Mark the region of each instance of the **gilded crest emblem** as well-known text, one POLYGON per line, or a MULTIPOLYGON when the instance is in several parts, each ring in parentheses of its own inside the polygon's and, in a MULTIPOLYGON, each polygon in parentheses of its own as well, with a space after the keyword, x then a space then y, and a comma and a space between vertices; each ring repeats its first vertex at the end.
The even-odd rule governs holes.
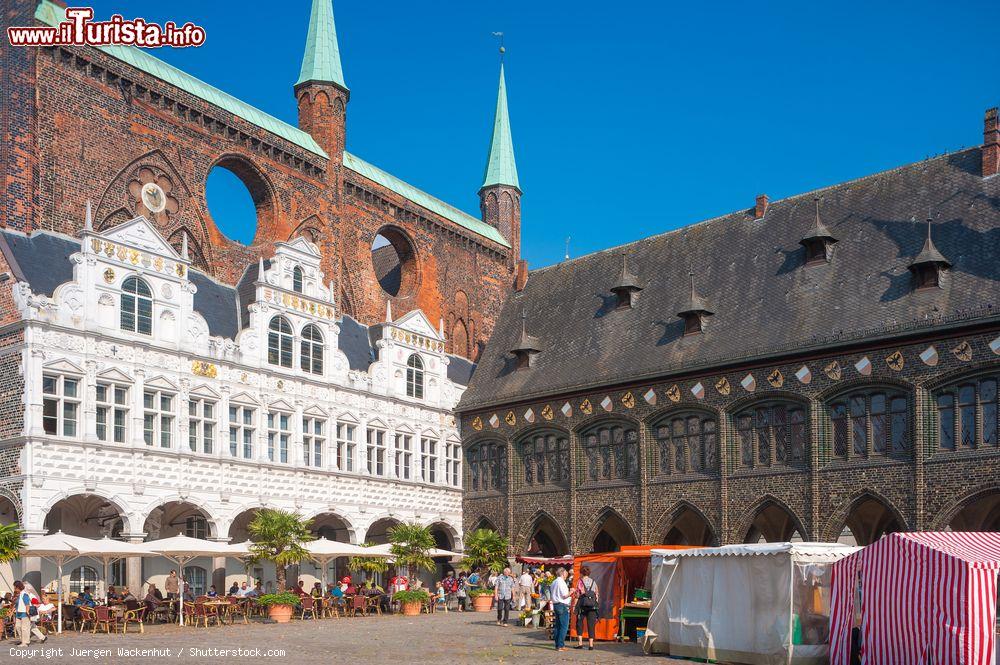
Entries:
POLYGON ((842 375, 842 369, 838 361, 833 361, 824 367, 824 372, 830 379, 835 380, 839 380, 842 375))
POLYGON ((128 251, 128 259, 133 265, 137 265, 140 257, 140 253, 136 250, 133 249, 128 251))
POLYGON ((154 260, 153 264, 156 271, 161 272, 163 268, 164 263, 162 257, 158 257, 154 260))
POLYGON ((215 378, 217 375, 217 367, 213 364, 203 361, 192 361, 192 373, 199 376, 203 376, 209 378, 215 378))
POLYGON ((114 281, 115 277, 115 273, 110 267, 104 271, 103 276, 105 282, 110 284, 114 281))
POLYGON ((101 243, 100 239, 96 238, 91 238, 91 244, 92 250, 96 253, 100 253, 101 249, 101 243))
POLYGON ((116 256, 120 261, 124 262, 127 258, 127 248, 118 246, 115 251, 116 256))
POLYGON ((681 392, 678 386, 676 384, 670 387, 666 392, 667 397, 673 402, 678 402, 681 397, 681 392))
POLYGON ((631 391, 625 393, 622 397, 622 403, 626 408, 631 409, 635 406, 635 399, 633 394, 632 395, 631 391))
POLYGON ((730 383, 726 377, 723 377, 715 383, 715 387, 718 393, 724 396, 729 395, 731 391, 731 387, 730 383))
POLYGON ((506 423, 510 426, 514 426, 516 423, 516 417, 512 410, 507 412, 504 419, 506 423))
POLYGON ((784 382, 784 378, 781 372, 777 368, 768 375, 767 379, 770 385, 775 388, 781 388, 784 382))
POLYGON ((277 389, 281 390, 284 388, 284 384, 283 380, 278 380, 276 384, 277 389))
POLYGON ((474 430, 481 431, 483 427, 483 422, 480 416, 476 416, 471 423, 474 430))
POLYGON ((176 274, 181 277, 183 277, 185 273, 185 270, 183 265, 179 263, 177 264, 176 265, 176 274))
POLYGON ((590 398, 586 398, 580 403, 580 408, 583 413, 588 415, 592 414, 593 410, 593 406, 589 399, 590 398))
POLYGON ((952 349, 952 352, 957 359, 964 362, 971 360, 973 354, 973 350, 970 344, 966 341, 962 341, 959 345, 952 349))
POLYGON ((110 258, 114 255, 115 251, 115 246, 111 243, 105 241, 104 250, 105 254, 110 258))
POLYGON ((554 414, 552 409, 550 405, 547 404, 542 408, 541 413, 542 417, 547 420, 552 420, 554 414))
POLYGON ((903 355, 897 350, 886 358, 886 362, 890 369, 897 371, 901 371, 905 363, 903 355))

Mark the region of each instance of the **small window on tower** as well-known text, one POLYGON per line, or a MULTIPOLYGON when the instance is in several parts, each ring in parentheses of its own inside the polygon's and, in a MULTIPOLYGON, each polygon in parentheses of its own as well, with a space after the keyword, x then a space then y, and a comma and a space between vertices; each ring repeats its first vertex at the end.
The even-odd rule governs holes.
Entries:
POLYGON ((299 293, 303 293, 303 273, 301 267, 295 266, 292 273, 292 285, 293 291, 299 293))

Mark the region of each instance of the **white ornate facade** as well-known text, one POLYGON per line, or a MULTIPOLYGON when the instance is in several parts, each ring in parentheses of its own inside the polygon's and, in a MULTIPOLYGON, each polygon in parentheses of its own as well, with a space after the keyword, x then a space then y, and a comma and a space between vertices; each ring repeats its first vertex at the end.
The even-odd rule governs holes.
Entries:
MULTIPOLYGON (((18 351, 23 382, 23 424, 3 442, 2 486, 29 533, 41 534, 58 528, 83 536, 118 535, 136 541, 179 534, 245 541, 245 525, 255 509, 265 506, 290 510, 315 519, 316 528, 327 537, 354 542, 383 541, 386 527, 399 520, 433 525, 450 547, 461 548, 461 447, 452 410, 465 387, 450 380, 443 336, 419 311, 368 329, 340 316, 321 269, 318 249, 302 238, 278 244, 273 258, 251 267, 235 290, 190 269, 185 250, 175 251, 142 217, 99 234, 86 230, 78 240, 49 234, 49 241, 71 248, 72 278, 45 295, 23 280, 14 285, 14 300, 23 337, 18 351), (352 348, 341 348, 341 327, 352 325, 352 348)), ((165 572, 168 564, 149 560, 117 573, 132 586, 165 572)), ((200 563, 221 583, 221 561, 200 563)), ((244 572, 230 562, 230 576, 244 572)))

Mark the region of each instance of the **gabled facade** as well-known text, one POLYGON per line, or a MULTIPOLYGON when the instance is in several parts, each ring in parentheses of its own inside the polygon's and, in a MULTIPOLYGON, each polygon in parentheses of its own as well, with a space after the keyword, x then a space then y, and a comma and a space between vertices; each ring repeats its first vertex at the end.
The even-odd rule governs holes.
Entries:
MULTIPOLYGON (((26 235, 10 230, 0 231, 0 246, 15 319, 0 331, 0 385, 5 396, 0 458, 0 512, 19 519, 29 535, 59 529, 85 536, 112 536, 137 541, 182 533, 236 542, 247 540, 246 525, 256 509, 266 506, 294 511, 314 519, 317 533, 348 542, 384 541, 388 527, 403 520, 432 525, 444 545, 461 548, 460 443, 453 411, 472 369, 467 360, 446 353, 446 338, 418 309, 394 320, 366 327, 341 313, 323 268, 323 255, 315 244, 300 237, 276 244, 273 257, 245 265, 239 289, 221 284, 192 266, 185 241, 177 252, 148 219, 138 217, 111 229, 93 232, 88 223, 79 238, 43 232, 26 235)), ((113 582, 134 588, 167 572, 165 562, 135 560, 114 573, 113 582)), ((227 572, 222 561, 193 563, 199 584, 225 584, 224 575, 243 575, 239 566, 227 572)), ((307 564, 298 571, 305 578, 322 576, 307 564)), ((29 575, 42 564, 27 560, 23 573, 29 575)), ((266 582, 274 573, 264 566, 259 574, 266 582)))

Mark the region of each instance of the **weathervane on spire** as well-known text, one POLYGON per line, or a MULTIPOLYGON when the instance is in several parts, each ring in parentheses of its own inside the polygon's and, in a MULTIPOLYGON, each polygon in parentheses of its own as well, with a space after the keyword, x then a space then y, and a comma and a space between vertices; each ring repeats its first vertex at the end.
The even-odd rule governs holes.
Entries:
POLYGON ((504 41, 504 32, 492 32, 492 36, 497 37, 500 43, 499 49, 500 57, 502 64, 505 52, 504 41))

